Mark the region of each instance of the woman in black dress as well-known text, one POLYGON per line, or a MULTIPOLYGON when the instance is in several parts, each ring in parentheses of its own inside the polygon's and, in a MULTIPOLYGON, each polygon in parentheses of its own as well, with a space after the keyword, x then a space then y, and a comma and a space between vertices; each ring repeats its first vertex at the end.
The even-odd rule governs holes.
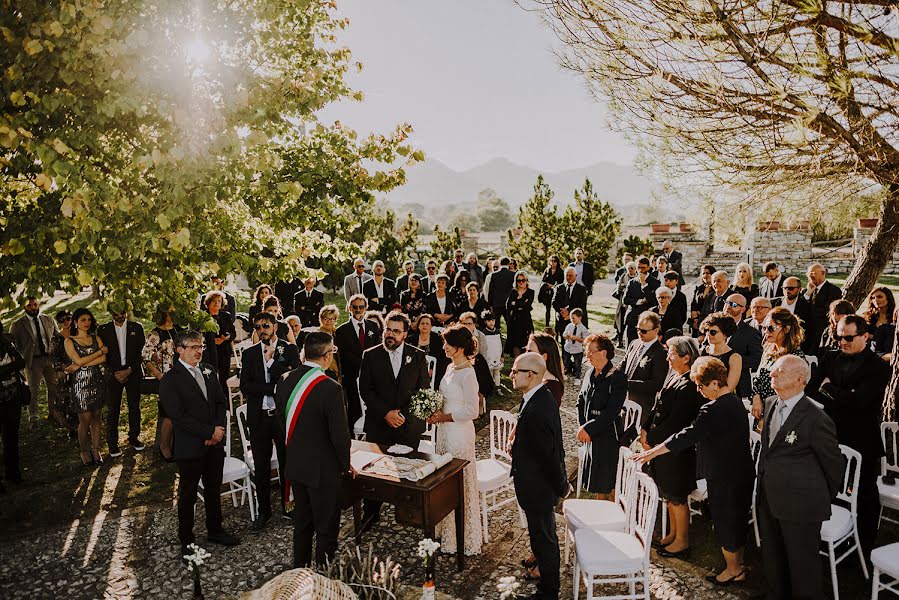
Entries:
POLYGON ((744 580, 743 550, 748 532, 748 521, 755 473, 750 448, 746 412, 741 400, 729 390, 727 385, 728 373, 727 367, 715 357, 700 357, 691 368, 691 378, 702 395, 710 401, 701 408, 693 424, 672 435, 665 442, 635 456, 634 459, 644 463, 670 452, 677 454, 697 445, 703 459, 712 522, 726 562, 726 567, 721 573, 708 575, 706 579, 715 585, 724 586, 744 580))
MULTIPOLYGON (((646 450, 663 443, 672 435, 692 424, 705 400, 690 379, 690 368, 699 356, 699 348, 697 342, 689 336, 676 336, 667 341, 668 352, 667 357, 671 370, 676 376, 670 377, 658 395, 656 401, 640 434, 642 447, 646 450)), ((686 499, 696 487, 696 460, 695 449, 691 447, 678 454, 670 454, 659 457, 650 465, 650 472, 658 487, 660 497, 667 501, 670 525, 667 536, 658 542, 658 551, 661 556, 670 557, 684 556, 689 550, 689 508, 686 499)))
POLYGON ((523 271, 517 271, 515 275, 515 283, 506 302, 507 338, 506 336, 505 352, 512 355, 513 359, 523 352, 528 340, 529 335, 533 332, 532 307, 534 301, 535 293, 529 286, 529 280, 527 274, 523 271))
POLYGON ((749 264, 744 262, 736 265, 734 279, 732 286, 733 292, 743 295, 746 300, 747 306, 751 303, 752 299, 759 296, 759 286, 753 280, 752 268, 749 264))
POLYGON ((490 309, 489 304, 480 295, 480 286, 475 282, 469 282, 466 288, 466 296, 460 301, 456 303, 455 308, 456 319, 459 320, 462 314, 467 312, 471 312, 477 315, 477 329, 483 329, 484 325, 483 320, 481 316, 484 311, 490 309))
POLYGON ((455 304, 447 288, 449 282, 449 278, 446 274, 440 273, 436 279, 436 290, 426 297, 425 304, 426 311, 433 316, 435 321, 434 327, 445 327, 451 325, 455 318, 455 304))
POLYGON ((560 260, 558 256, 554 255, 549 258, 547 267, 543 273, 541 280, 541 285, 538 297, 538 301, 545 306, 545 322, 547 328, 552 326, 550 321, 552 306, 552 300, 555 286, 564 281, 564 274, 560 264, 560 260))
POLYGON ((891 358, 895 329, 895 321, 896 303, 892 291, 884 286, 877 286, 868 295, 868 308, 865 314, 865 318, 869 326, 869 331, 873 332, 871 343, 871 349, 889 363, 891 358))
POLYGON ((727 341, 736 330, 736 325, 733 319, 725 312, 717 312, 709 315, 701 322, 700 329, 705 336, 705 344, 701 349, 701 356, 711 356, 719 359, 728 369, 728 386, 731 391, 735 391, 739 382, 742 372, 742 357, 728 346, 727 341))
POLYGON ((453 280, 453 285, 449 292, 453 300, 454 304, 459 305, 463 304, 468 296, 467 287, 471 281, 470 274, 465 270, 458 270, 453 280))
POLYGON ((828 326, 821 334, 819 342, 819 349, 822 353, 829 350, 840 350, 840 345, 835 337, 837 332, 837 323, 845 316, 855 314, 855 307, 848 300, 842 299, 838 299, 831 302, 828 311, 828 316, 829 322, 828 326))
POLYGON ((230 375, 230 370, 232 351, 232 342, 235 336, 233 316, 223 309, 225 299, 224 294, 216 289, 207 294, 204 301, 207 310, 218 325, 218 331, 212 340, 215 345, 216 366, 219 381, 226 398, 228 394, 227 381, 230 375))
POLYGON ((421 278, 418 274, 414 273, 408 277, 408 289, 404 290, 400 293, 399 300, 402 312, 406 314, 412 321, 416 320, 418 316, 425 312, 425 296, 421 284, 421 278))
POLYGON ((586 375, 578 397, 577 404, 579 428, 577 432, 577 440, 582 443, 590 443, 591 447, 584 462, 583 480, 588 490, 596 494, 598 499, 609 499, 615 484, 619 446, 619 416, 627 395, 627 378, 624 372, 612 364, 615 351, 614 344, 606 335, 593 333, 584 340, 584 354, 591 368, 586 375))
POLYGON ((701 323, 708 313, 703 309, 706 305, 706 300, 709 295, 715 293, 711 283, 712 276, 716 271, 713 265, 706 264, 702 266, 700 280, 696 283, 690 308, 690 324, 693 338, 700 335, 699 328, 701 323))
POLYGON ((65 370, 71 375, 70 397, 79 419, 78 435, 81 459, 84 465, 96 465, 103 462, 100 452, 101 434, 101 411, 106 402, 106 382, 103 370, 108 350, 96 333, 96 321, 91 311, 85 308, 79 308, 74 313, 72 319, 72 336, 65 340, 64 347, 67 355, 72 362, 65 370))
POLYGON ((436 372, 434 375, 434 389, 438 389, 442 377, 451 361, 443 350, 443 341, 441 336, 432 330, 433 324, 433 317, 428 313, 421 313, 413 323, 413 330, 408 339, 409 343, 425 352, 426 355, 436 358, 436 372))

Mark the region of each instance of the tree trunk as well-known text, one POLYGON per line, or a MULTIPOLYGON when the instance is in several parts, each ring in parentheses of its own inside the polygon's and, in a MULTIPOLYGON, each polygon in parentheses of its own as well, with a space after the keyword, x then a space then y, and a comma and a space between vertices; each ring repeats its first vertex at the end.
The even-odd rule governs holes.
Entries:
POLYGON ((895 420, 895 410, 897 398, 899 394, 899 346, 896 344, 899 343, 899 327, 897 327, 894 336, 894 341, 891 362, 892 374, 891 379, 884 396, 882 403, 882 420, 885 422, 890 422, 895 420))
POLYGON ((865 243, 856 259, 853 269, 849 276, 843 289, 843 297, 857 307, 862 304, 887 264, 891 261, 899 239, 899 184, 887 185, 887 195, 880 207, 879 220, 871 236, 865 243))

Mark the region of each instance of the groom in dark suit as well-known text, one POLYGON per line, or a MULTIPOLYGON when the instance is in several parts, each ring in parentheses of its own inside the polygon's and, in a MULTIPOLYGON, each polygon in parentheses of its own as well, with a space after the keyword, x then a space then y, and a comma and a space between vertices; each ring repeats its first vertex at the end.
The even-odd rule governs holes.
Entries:
MULTIPOLYGON (((275 410, 275 385, 284 373, 300 366, 299 353, 296 346, 276 337, 277 321, 271 313, 261 312, 253 317, 254 329, 260 341, 242 352, 240 379, 240 389, 246 399, 250 444, 254 461, 254 479, 258 502, 258 515, 252 526, 252 531, 257 533, 263 530, 271 517, 271 473, 270 464, 273 445, 276 451, 280 468, 283 473, 285 462, 285 433, 282 421, 278 420, 275 410)), ((281 495, 282 510, 285 504, 283 489, 281 495)))
POLYGON ((569 486, 564 465, 564 451, 559 413, 554 397, 542 383, 546 368, 544 359, 537 353, 527 352, 518 356, 510 373, 513 387, 524 394, 511 449, 512 462, 511 473, 518 502, 526 516, 530 542, 541 576, 536 593, 526 598, 534 600, 558 600, 560 587, 560 556, 554 509, 560 498, 567 495, 569 486))
POLYGON ((179 482, 177 506, 178 518, 178 535, 181 546, 181 557, 189 553, 187 546, 193 542, 194 509, 199 482, 203 480, 206 523, 209 542, 230 546, 239 544, 240 540, 222 529, 221 491, 225 453, 224 448, 227 402, 213 366, 200 362, 204 351, 203 335, 197 331, 190 331, 180 337, 176 350, 179 358, 160 381, 159 396, 167 415, 174 424, 174 458, 179 468, 179 482))
MULTIPOLYGON (((411 323, 405 314, 395 311, 388 314, 383 335, 383 343, 366 351, 363 356, 359 379, 359 394, 366 407, 364 429, 367 441, 386 445, 403 444, 416 450, 426 426, 425 422, 409 414, 409 403, 413 393, 430 386, 425 352, 405 342, 411 323)), ((379 519, 380 502, 366 501, 364 505, 364 531, 379 519)))
POLYGON ((771 384, 777 395, 767 399, 765 410, 766 420, 762 433, 761 451, 758 463, 758 494, 757 505, 764 572, 767 580, 767 600, 818 599, 825 597, 822 586, 823 577, 819 552, 821 524, 831 516, 831 503, 842 481, 844 466, 833 421, 805 395, 804 390, 810 378, 810 368, 804 359, 794 355, 787 355, 777 360, 772 367, 771 384))

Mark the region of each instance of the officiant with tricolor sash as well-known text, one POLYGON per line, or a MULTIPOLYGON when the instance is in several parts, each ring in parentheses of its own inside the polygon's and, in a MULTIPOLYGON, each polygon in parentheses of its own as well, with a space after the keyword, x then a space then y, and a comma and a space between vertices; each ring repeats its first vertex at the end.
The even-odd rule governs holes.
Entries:
POLYGON ((305 360, 300 367, 283 375, 275 388, 275 400, 278 417, 285 423, 287 464, 281 473, 287 490, 295 504, 294 512, 293 567, 303 567, 311 564, 313 532, 317 538, 315 561, 319 566, 334 558, 337 549, 340 524, 340 494, 342 478, 350 472, 350 438, 341 385, 326 375, 325 371, 331 366, 335 349, 332 337, 324 332, 317 331, 308 333, 303 346, 305 360))

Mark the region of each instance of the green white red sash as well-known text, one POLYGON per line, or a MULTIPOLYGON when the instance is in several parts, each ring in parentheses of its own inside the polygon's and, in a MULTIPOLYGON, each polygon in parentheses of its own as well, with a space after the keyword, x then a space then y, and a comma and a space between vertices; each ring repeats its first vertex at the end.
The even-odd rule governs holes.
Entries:
MULTIPOLYGON (((311 369, 300 378, 289 397, 285 408, 286 420, 286 445, 289 446, 293 434, 297 419, 310 392, 320 383, 329 378, 319 366, 311 369)), ((292 488, 286 478, 282 467, 281 475, 284 480, 285 490, 285 497, 289 501, 293 500, 292 488)))

